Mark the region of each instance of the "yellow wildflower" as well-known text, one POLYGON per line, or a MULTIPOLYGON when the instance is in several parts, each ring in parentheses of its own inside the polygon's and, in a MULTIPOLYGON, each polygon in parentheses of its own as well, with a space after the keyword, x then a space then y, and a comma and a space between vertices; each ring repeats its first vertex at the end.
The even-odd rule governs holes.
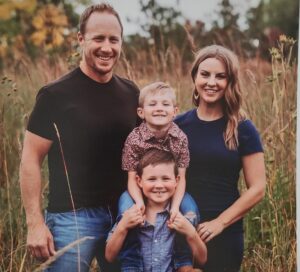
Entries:
POLYGON ((286 35, 283 34, 279 36, 279 41, 282 43, 286 43, 287 42, 287 38, 286 35))

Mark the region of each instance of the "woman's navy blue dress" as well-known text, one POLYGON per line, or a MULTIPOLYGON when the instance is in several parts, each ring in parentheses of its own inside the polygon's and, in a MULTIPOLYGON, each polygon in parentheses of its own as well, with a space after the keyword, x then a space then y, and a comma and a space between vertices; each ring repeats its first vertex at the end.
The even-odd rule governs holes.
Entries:
MULTIPOLYGON (((250 120, 241 121, 238 127, 238 134, 239 146, 237 150, 228 150, 225 145, 223 134, 226 127, 227 121, 225 117, 212 121, 203 121, 198 118, 196 108, 176 117, 175 123, 184 131, 188 138, 190 155, 190 165, 187 171, 187 191, 192 195, 199 207, 201 219, 201 222, 212 220, 235 202, 239 198, 238 183, 239 175, 242 168, 242 157, 254 153, 263 152, 262 146, 258 132, 250 120)), ((213 272, 230 271, 239 271, 243 256, 243 221, 241 219, 227 228, 219 235, 207 243, 208 253, 208 260, 204 268, 205 271, 213 272)))

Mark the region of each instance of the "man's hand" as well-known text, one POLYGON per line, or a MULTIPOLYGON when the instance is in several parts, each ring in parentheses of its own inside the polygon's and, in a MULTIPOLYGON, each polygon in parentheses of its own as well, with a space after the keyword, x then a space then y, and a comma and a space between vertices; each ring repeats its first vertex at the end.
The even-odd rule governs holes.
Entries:
POLYGON ((55 251, 53 237, 51 233, 48 228, 44 222, 40 223, 33 226, 28 226, 27 245, 28 249, 32 256, 38 259, 43 261, 48 259, 49 257, 54 255, 56 253, 55 251))
POLYGON ((119 225, 119 228, 123 228, 124 230, 128 230, 135 227, 140 224, 143 224, 144 220, 144 217, 142 213, 140 208, 136 205, 133 205, 131 208, 125 211, 121 220, 118 225, 119 225))

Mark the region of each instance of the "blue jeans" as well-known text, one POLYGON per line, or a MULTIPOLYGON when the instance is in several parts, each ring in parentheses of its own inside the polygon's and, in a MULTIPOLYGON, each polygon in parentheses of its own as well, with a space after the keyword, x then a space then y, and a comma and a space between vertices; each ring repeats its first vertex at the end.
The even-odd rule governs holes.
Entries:
MULTIPOLYGON (((131 229, 128 233, 120 253, 120 258, 122 265, 122 271, 130 271, 128 268, 136 267, 136 270, 131 270, 134 271, 140 271, 141 263, 141 258, 139 250, 139 243, 135 229, 131 229)), ((176 269, 183 266, 193 265, 193 260, 191 251, 183 235, 177 234, 175 239, 174 260, 174 265, 176 269)), ((196 227, 200 220, 200 214, 197 205, 192 197, 187 193, 185 193, 180 206, 180 212, 196 227)), ((119 200, 118 206, 118 210, 117 223, 122 219, 122 214, 134 204, 133 200, 126 190, 121 196, 119 200)))
POLYGON ((105 248, 105 242, 110 229, 113 225, 113 219, 109 208, 103 207, 96 208, 83 208, 76 210, 76 214, 78 231, 76 225, 73 211, 60 213, 54 213, 46 212, 45 217, 46 223, 53 236, 54 240, 55 250, 57 251, 69 244, 78 239, 77 232, 78 232, 80 238, 89 236, 91 239, 84 240, 79 246, 76 245, 68 250, 47 268, 45 271, 50 272, 67 272, 65 271, 75 272, 79 271, 84 272, 88 272, 93 259, 96 258, 101 269, 101 272, 119 271, 115 264, 113 265, 107 263, 104 256, 105 248), (80 259, 80 271, 78 268, 78 249, 79 247, 80 259))

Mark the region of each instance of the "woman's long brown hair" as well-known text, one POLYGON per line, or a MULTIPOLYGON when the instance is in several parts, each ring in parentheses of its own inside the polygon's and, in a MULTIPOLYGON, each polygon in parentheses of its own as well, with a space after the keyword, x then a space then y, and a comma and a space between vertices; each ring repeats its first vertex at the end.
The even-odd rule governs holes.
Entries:
MULTIPOLYGON (((239 74, 239 62, 237 56, 230 50, 222 46, 216 45, 213 45, 205 47, 197 52, 195 60, 192 67, 191 74, 194 83, 197 76, 199 64, 208 58, 215 58, 222 62, 226 68, 226 72, 228 83, 226 88, 224 97, 223 102, 223 110, 224 114, 227 119, 227 125, 223 135, 226 147, 230 150, 236 150, 239 144, 238 139, 238 125, 240 121, 246 119, 246 115, 241 107, 242 101, 242 97, 240 85, 239 74)), ((198 94, 197 93, 196 87, 193 92, 193 103, 198 107, 199 106, 200 98, 198 95, 197 99, 194 94, 198 94)))

